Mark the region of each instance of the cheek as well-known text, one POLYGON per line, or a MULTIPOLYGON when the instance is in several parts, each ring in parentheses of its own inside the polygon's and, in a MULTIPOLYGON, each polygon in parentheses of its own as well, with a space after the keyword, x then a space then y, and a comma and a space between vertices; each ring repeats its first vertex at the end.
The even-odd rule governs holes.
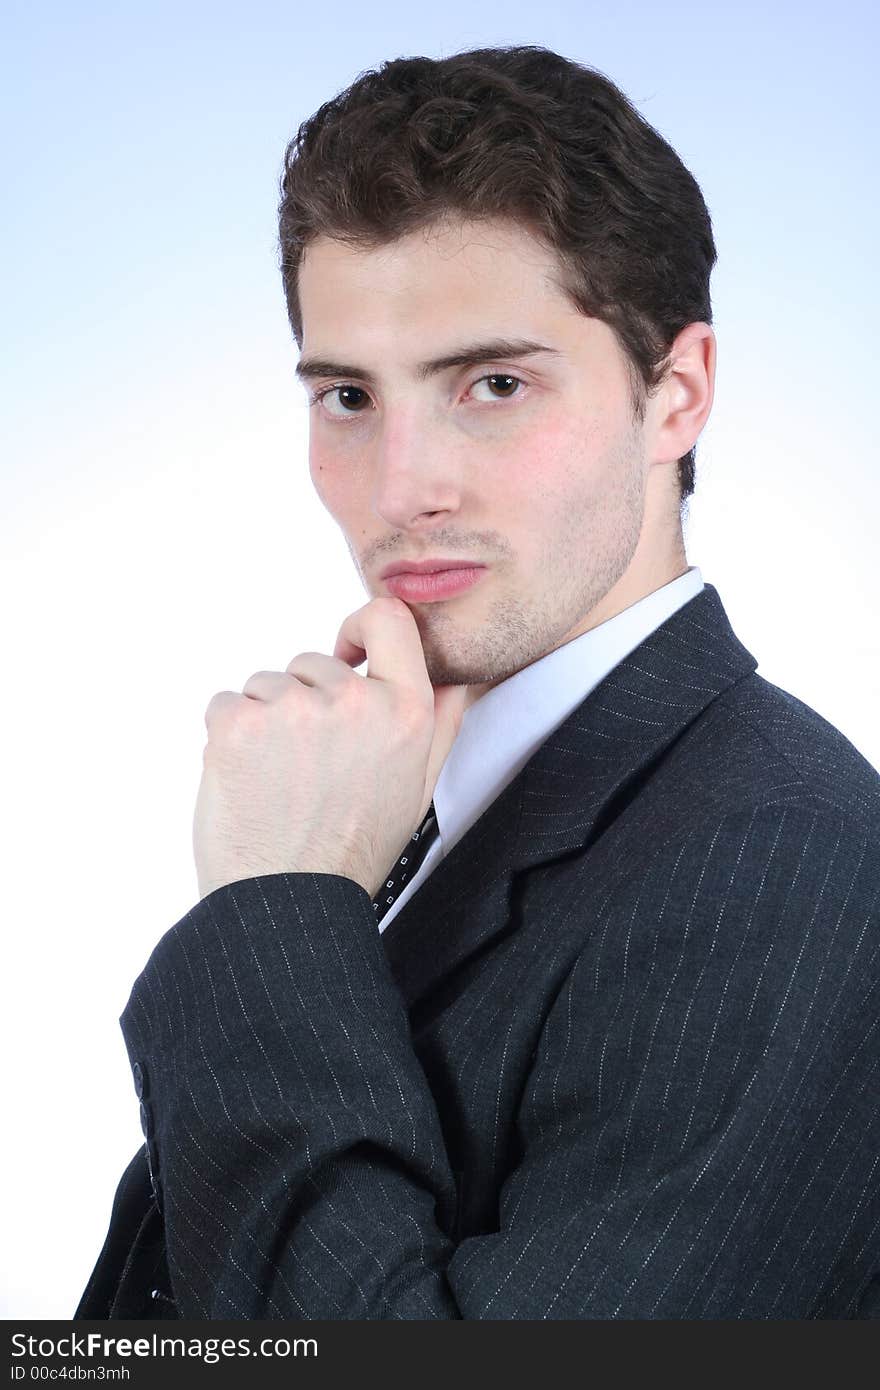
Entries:
POLYGON ((515 451, 504 464, 502 487, 500 493, 505 505, 515 510, 528 528, 530 517, 536 526, 541 518, 555 515, 588 485, 589 445, 565 424, 549 422, 526 444, 517 444, 515 451))
POLYGON ((309 438, 308 453, 308 463, 311 480, 316 490, 320 492, 326 487, 331 475, 330 469, 313 436, 309 438))
POLYGON ((346 508, 351 506, 351 496, 350 475, 346 479, 346 470, 340 466, 340 462, 312 445, 309 451, 309 471, 313 487, 322 504, 334 518, 340 519, 344 516, 346 508))

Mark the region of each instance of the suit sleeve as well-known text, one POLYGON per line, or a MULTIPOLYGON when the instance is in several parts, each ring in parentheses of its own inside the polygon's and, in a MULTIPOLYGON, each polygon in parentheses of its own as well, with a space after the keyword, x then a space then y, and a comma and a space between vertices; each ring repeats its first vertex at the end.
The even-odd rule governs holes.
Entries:
POLYGON ((878 1251, 866 1234, 879 1217, 876 1082, 877 857, 848 832, 816 831, 819 812, 773 808, 734 816, 653 857, 614 894, 605 916, 601 942, 617 942, 623 966, 607 973, 595 944, 578 955, 543 1024, 517 1118, 520 1158, 500 1190, 499 1230, 455 1242, 456 1188, 434 1099, 411 1043, 407 1015, 387 964, 368 894, 351 880, 337 875, 282 874, 242 880, 212 892, 161 938, 120 1019, 130 1059, 144 1078, 144 1128, 156 1163, 173 1295, 183 1318, 503 1319, 851 1316, 853 1268, 865 1287, 878 1251))

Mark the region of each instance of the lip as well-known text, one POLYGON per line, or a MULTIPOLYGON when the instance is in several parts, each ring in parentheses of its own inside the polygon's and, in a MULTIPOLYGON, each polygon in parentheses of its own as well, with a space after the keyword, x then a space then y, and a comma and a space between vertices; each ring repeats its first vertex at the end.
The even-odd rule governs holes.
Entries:
POLYGON ((380 573, 379 578, 384 579, 400 574, 422 574, 439 572, 449 570, 462 569, 485 568, 478 563, 470 560, 447 560, 439 558, 418 561, 410 560, 394 562, 385 567, 380 573))
POLYGON ((489 572, 486 566, 458 566, 434 572, 421 572, 403 571, 389 576, 385 582, 388 590, 391 594, 411 603, 427 603, 452 598, 470 588, 489 572))

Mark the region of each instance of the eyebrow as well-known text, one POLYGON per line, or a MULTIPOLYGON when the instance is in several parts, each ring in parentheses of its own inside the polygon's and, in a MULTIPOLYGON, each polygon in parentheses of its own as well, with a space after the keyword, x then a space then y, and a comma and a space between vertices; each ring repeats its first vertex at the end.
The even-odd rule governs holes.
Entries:
MULTIPOLYGON (((415 365, 415 378, 421 381, 454 367, 478 365, 496 359, 518 358, 543 353, 562 355, 559 350, 527 339, 500 339, 468 344, 440 357, 426 360, 415 365)), ((321 358, 312 357, 299 360, 295 370, 298 379, 305 380, 326 377, 351 377, 360 379, 371 385, 377 385, 378 378, 373 372, 362 367, 321 358)))

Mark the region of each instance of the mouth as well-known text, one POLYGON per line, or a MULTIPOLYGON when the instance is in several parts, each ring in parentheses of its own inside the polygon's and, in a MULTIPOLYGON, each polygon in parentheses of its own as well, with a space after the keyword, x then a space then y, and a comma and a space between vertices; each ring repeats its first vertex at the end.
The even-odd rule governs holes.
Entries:
POLYGON ((407 602, 433 602, 454 597, 474 586, 488 571, 487 566, 456 563, 437 570, 409 570, 398 568, 384 576, 388 591, 407 602))
POLYGON ((437 557, 421 560, 403 560, 390 563, 379 573, 379 578, 383 580, 395 575, 404 573, 419 574, 444 572, 449 570, 479 568, 483 568, 482 564, 471 560, 447 559, 437 557))

